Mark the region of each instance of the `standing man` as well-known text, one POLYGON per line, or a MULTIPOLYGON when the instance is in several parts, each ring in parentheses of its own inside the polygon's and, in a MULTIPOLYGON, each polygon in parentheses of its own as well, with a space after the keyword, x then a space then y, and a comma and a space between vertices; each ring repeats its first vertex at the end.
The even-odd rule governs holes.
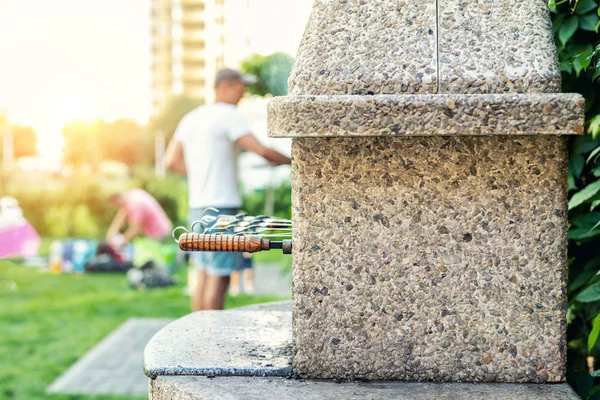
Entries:
MULTIPOLYGON (((254 136, 237 108, 238 103, 244 95, 247 85, 255 83, 255 78, 230 69, 218 71, 215 82, 215 103, 197 108, 182 118, 165 153, 165 165, 168 170, 188 176, 189 206, 189 223, 199 220, 207 208, 212 207, 218 209, 220 214, 236 214, 242 204, 238 188, 237 159, 240 147, 258 154, 274 165, 291 164, 290 158, 272 149, 263 146, 254 136)), ((191 305, 193 311, 216 309, 223 309, 225 296, 229 284, 231 272, 237 269, 241 260, 241 253, 193 253, 192 259, 198 270, 195 285, 192 289, 191 305)), ((207 211, 205 215, 216 215, 211 211, 207 211)))

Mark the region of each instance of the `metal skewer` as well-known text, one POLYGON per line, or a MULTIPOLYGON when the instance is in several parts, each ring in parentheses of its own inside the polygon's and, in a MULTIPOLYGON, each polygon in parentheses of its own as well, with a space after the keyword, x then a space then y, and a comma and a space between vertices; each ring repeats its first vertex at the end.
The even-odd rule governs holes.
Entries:
POLYGON ((291 254, 292 250, 292 240, 274 241, 260 236, 248 235, 201 234, 192 232, 193 233, 184 233, 180 235, 178 240, 179 248, 184 251, 198 251, 221 252, 245 252, 252 253, 274 249, 282 249, 284 254, 291 254))
MULTIPOLYGON (((265 215, 251 216, 242 213, 234 215, 202 215, 201 219, 193 223, 191 227, 191 232, 184 227, 176 227, 172 234, 174 240, 178 243, 181 250, 188 251, 233 252, 247 252, 251 253, 274 249, 282 249, 284 254, 291 254, 292 250, 292 221, 285 219, 270 217, 265 215), (176 238, 176 231, 180 229, 186 231, 176 238), (195 232, 195 228, 200 224, 200 232, 195 232)), ((209 211, 218 212, 218 209, 206 209, 205 213, 209 211)))

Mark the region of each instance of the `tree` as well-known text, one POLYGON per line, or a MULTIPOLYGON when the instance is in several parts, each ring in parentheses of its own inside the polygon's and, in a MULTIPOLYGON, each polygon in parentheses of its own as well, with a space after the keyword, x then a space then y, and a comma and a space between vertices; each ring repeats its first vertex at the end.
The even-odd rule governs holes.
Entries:
POLYGON ((249 86, 248 91, 252 94, 263 96, 270 94, 274 96, 282 96, 287 94, 288 88, 288 79, 293 63, 293 58, 285 53, 276 53, 266 56, 256 54, 242 62, 242 70, 246 73, 256 76, 259 80, 256 84, 249 86))
POLYGON ((190 111, 204 103, 199 99, 183 95, 175 96, 168 100, 162 110, 160 110, 159 114, 151 119, 148 125, 148 130, 153 137, 164 134, 167 144, 173 135, 178 124, 182 117, 190 111))
POLYGON ((113 122, 95 121, 88 122, 80 121, 73 121, 65 125, 62 132, 65 140, 65 144, 63 152, 64 162, 69 165, 78 166, 88 164, 95 168, 100 161, 109 160, 117 161, 132 167, 138 164, 147 165, 153 163, 154 151, 154 138, 141 126, 134 120, 121 119, 113 122))
MULTIPOLYGON (((34 156, 37 152, 36 148, 37 146, 37 135, 35 131, 32 127, 15 124, 9 124, 7 120, 6 116, 0 116, 0 143, 3 143, 5 131, 10 128, 13 139, 13 154, 15 158, 27 156, 34 156)), ((3 157, 3 146, 0 146, 0 156, 3 157)))
POLYGON ((37 152, 36 148, 37 144, 37 135, 35 131, 32 127, 27 126, 13 125, 12 130, 14 145, 14 154, 15 158, 27 156, 34 156, 37 152))
POLYGON ((5 195, 5 185, 9 175, 9 171, 5 171, 3 167, 4 161, 4 135, 9 129, 12 135, 12 142, 13 156, 15 159, 21 157, 35 155, 36 153, 37 137, 35 130, 33 128, 19 125, 10 125, 5 114, 0 114, 0 189, 0 196, 5 195))
POLYGON ((120 119, 111 123, 99 122, 97 132, 99 149, 102 160, 111 160, 118 161, 132 167, 135 165, 148 165, 153 162, 154 154, 154 139, 143 127, 133 120, 120 119))
POLYGON ((164 135, 167 141, 171 138, 181 118, 187 113, 201 104, 200 100, 185 96, 177 96, 169 100, 161 112, 151 120, 147 127, 142 127, 133 120, 121 119, 113 122, 97 121, 73 121, 65 125, 62 132, 65 142, 63 157, 65 163, 75 166, 88 164, 95 168, 100 161, 107 160, 118 161, 131 167, 139 165, 151 165, 154 161, 154 143, 156 136, 160 134, 164 135))
POLYGON ((102 155, 100 151, 98 129, 99 129, 98 122, 73 121, 66 124, 62 130, 62 134, 65 141, 63 152, 63 160, 65 164, 73 166, 80 166, 88 164, 95 168, 102 159, 102 155))

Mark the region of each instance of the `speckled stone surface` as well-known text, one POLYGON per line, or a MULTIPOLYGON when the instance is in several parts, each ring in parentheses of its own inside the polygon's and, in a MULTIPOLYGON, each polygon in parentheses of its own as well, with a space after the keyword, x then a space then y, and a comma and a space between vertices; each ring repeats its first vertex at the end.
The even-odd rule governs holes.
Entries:
POLYGON ((144 371, 147 376, 153 378, 160 375, 220 375, 237 376, 241 375, 258 376, 285 376, 291 373, 290 359, 291 347, 291 312, 280 311, 227 310, 229 311, 205 311, 193 313, 179 319, 165 327, 154 336, 145 348, 143 364, 144 371))
POLYGON ((216 377, 210 380, 205 377, 160 377, 151 383, 151 400, 205 400, 209 399, 246 400, 260 400, 270 398, 281 400, 337 400, 341 399, 348 400, 479 400, 483 399, 506 400, 578 400, 579 398, 567 384, 540 385, 532 384, 513 385, 507 384, 430 383, 382 382, 360 382, 338 383, 330 381, 294 380, 279 378, 216 377))
POLYGON ((503 2, 451 0, 394 0, 316 0, 290 78, 290 94, 318 94, 322 95, 347 94, 359 95, 415 93, 453 93, 560 92, 560 75, 547 4, 542 0, 503 2))
POLYGON ((560 72, 552 33, 548 7, 546 0, 508 1, 471 0, 438 0, 439 9, 438 24, 439 28, 438 51, 440 82, 440 93, 492 93, 515 92, 524 93, 559 92, 561 85, 560 72))
POLYGON ((436 14, 436 0, 316 0, 291 73, 289 90, 291 94, 351 94, 356 95, 406 93, 435 93, 437 89, 436 14))
POLYGON ((565 135, 583 132, 583 99, 577 95, 553 95, 560 89, 560 76, 546 3, 542 0, 502 2, 451 0, 317 0, 290 78, 290 96, 272 100, 269 124, 272 136, 293 136, 294 310, 293 317, 294 373, 313 378, 337 378, 493 382, 562 382, 565 377, 565 344, 566 190, 567 152, 565 135))
POLYGON ((293 164, 292 189, 294 235, 293 274, 293 312, 294 373, 313 378, 352 378, 410 380, 501 382, 561 382, 565 376, 565 293, 567 173, 566 138, 558 136, 496 137, 366 138, 294 139, 292 148, 293 164))
POLYGON ((578 94, 543 94, 529 95, 507 94, 471 95, 420 95, 335 96, 299 96, 279 97, 270 101, 268 119, 270 137, 380 136, 474 135, 582 134, 584 129, 584 98, 578 94))

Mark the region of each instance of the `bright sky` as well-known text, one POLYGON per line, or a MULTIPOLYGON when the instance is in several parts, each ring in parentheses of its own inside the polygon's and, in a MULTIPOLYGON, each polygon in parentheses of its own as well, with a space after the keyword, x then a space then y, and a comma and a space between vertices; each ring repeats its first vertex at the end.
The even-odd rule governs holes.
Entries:
MULTIPOLYGON (((38 148, 42 153, 58 155, 61 147, 61 130, 64 123, 73 119, 100 119, 133 118, 145 123, 150 109, 150 29, 149 24, 150 0, 0 0, 0 112, 6 111, 10 121, 34 126, 38 134, 38 148)), ((250 33, 253 51, 266 54, 276 51, 286 51, 294 56, 311 8, 312 0, 251 0, 250 33)), ((228 0, 243 5, 247 0, 228 0)))

